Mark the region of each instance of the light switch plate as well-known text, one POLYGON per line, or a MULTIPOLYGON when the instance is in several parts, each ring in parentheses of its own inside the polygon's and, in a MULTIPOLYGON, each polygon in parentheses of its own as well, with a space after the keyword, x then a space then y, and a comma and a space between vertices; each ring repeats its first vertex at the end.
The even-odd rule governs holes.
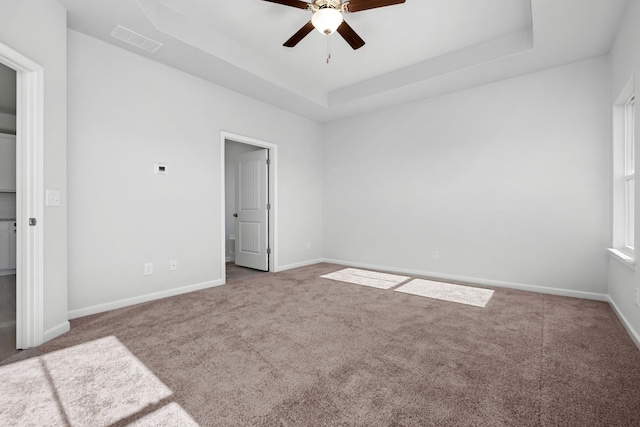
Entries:
POLYGON ((57 207, 61 205, 61 201, 60 191, 58 190, 53 190, 47 189, 46 192, 46 206, 55 207, 57 207))

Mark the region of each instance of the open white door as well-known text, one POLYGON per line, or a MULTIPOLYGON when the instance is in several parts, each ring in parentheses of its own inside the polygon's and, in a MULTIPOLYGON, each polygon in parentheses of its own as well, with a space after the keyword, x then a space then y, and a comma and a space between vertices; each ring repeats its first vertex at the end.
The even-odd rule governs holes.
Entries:
POLYGON ((236 165, 236 222, 235 265, 242 266, 264 271, 268 271, 269 262, 268 245, 268 170, 267 166, 268 158, 268 149, 262 149, 237 156, 236 165))

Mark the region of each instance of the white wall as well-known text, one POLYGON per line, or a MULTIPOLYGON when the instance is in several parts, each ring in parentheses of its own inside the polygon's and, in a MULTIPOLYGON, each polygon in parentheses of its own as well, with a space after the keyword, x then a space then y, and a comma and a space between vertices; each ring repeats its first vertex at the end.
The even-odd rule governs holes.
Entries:
POLYGON ((236 157, 241 154, 262 149, 263 148, 228 140, 225 147, 225 223, 226 255, 226 259, 230 261, 234 261, 234 244, 235 240, 231 241, 229 238, 230 235, 236 235, 236 222, 233 215, 236 211, 235 207, 236 195, 236 157))
MULTIPOLYGON (((640 1, 631 1, 620 30, 611 52, 611 88, 610 111, 617 97, 622 91, 629 79, 635 76, 635 92, 637 97, 640 86, 640 1)), ((611 258, 609 262, 609 278, 608 282, 610 298, 635 334, 636 340, 640 346, 640 309, 635 304, 635 290, 640 287, 640 275, 615 259, 611 258)), ((635 120, 636 126, 636 153, 640 153, 640 134, 639 130, 640 112, 636 102, 636 116, 635 120)), ((636 203, 635 214, 635 223, 640 225, 640 209, 636 203)), ((640 227, 636 227, 636 242, 640 242, 640 227)), ((640 200, 637 188, 635 201, 640 200)))
POLYGON ((225 131, 278 144, 279 198, 274 201, 279 207, 278 267, 321 259, 321 134, 319 125, 74 31, 69 31, 68 41, 69 121, 69 191, 70 195, 69 230, 69 308, 72 317, 142 300, 152 295, 167 295, 221 282, 222 242, 223 236, 221 212, 220 132, 225 131), (170 170, 167 176, 153 175, 154 162, 166 162, 170 170), (143 265, 147 262, 154 262, 154 275, 143 276, 143 265), (179 270, 170 272, 168 266, 169 259, 178 259, 179 270), (315 243, 312 250, 305 249, 307 239, 315 243))
POLYGON ((483 283, 497 282, 562 289, 565 294, 605 298, 608 261, 604 251, 609 241, 610 175, 608 61, 602 57, 333 123, 325 126, 323 219, 325 258, 356 264, 380 266, 444 277, 472 278, 483 283), (431 259, 433 250, 439 251, 439 260, 431 259))
POLYGON ((45 208, 43 225, 44 223, 44 323, 45 337, 51 338, 68 328, 67 315, 67 206, 66 202, 67 156, 67 110, 66 106, 67 90, 67 48, 66 11, 56 0, 0 0, 0 42, 12 48, 28 58, 44 67, 44 188, 61 190, 61 207, 45 208))

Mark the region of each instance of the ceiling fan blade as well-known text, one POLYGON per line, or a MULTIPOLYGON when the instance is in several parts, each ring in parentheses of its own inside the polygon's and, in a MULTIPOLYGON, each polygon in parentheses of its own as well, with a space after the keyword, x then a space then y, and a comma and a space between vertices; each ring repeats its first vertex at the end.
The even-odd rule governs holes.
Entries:
POLYGON ((282 45, 288 47, 294 47, 306 36, 315 28, 310 20, 307 24, 306 24, 288 40, 282 45))
POLYGON ((309 3, 303 2, 305 1, 295 0, 263 0, 270 2, 298 8, 303 9, 308 9, 309 3))
POLYGON ((347 42, 355 51, 365 45, 364 41, 344 20, 341 25, 336 30, 347 42))
POLYGON ((390 6, 405 3, 405 0, 350 0, 346 8, 348 12, 352 13, 375 8, 390 6))

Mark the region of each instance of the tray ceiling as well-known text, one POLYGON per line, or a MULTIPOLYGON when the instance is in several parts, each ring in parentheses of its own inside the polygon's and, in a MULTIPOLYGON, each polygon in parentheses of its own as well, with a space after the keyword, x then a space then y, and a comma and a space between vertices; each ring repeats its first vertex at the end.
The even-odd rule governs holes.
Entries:
POLYGON ((259 0, 59 0, 68 10, 68 26, 73 29, 292 112, 320 121, 327 121, 515 76, 608 53, 628 0, 408 0, 403 4, 344 15, 345 19, 367 43, 355 52, 336 33, 330 37, 331 63, 326 63, 327 37, 314 30, 294 48, 285 48, 281 44, 310 19, 311 12, 259 0), (109 36, 117 24, 162 43, 163 47, 154 53, 139 50, 109 36))

